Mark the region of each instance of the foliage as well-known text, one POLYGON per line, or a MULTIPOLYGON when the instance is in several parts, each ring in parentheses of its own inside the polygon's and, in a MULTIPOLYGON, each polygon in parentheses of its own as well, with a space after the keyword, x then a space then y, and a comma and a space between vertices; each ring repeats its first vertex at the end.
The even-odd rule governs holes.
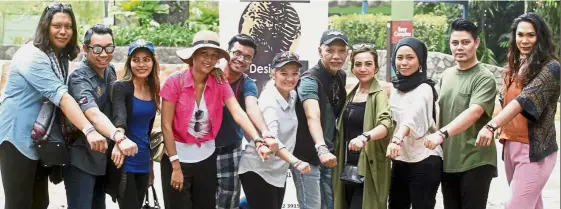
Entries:
MULTIPOLYGON (((361 14, 362 12, 362 7, 360 6, 347 6, 343 7, 335 6, 330 6, 328 10, 329 15, 330 14, 338 15, 357 14, 361 14)), ((374 14, 391 15, 391 7, 388 5, 377 5, 379 6, 372 7, 368 7, 367 10, 367 14, 374 14)))
POLYGON ((445 16, 447 19, 449 23, 455 19, 461 17, 462 15, 462 5, 454 2, 450 3, 442 3, 444 2, 436 3, 419 2, 415 4, 414 14, 429 14, 439 16, 445 16))
POLYGON ((485 34, 484 33, 480 33, 479 35, 480 41, 481 39, 480 44, 477 50, 477 56, 479 61, 485 63, 493 65, 498 66, 498 64, 495 58, 495 55, 493 51, 487 47, 487 42, 485 38, 485 34))
POLYGON ((214 31, 218 31, 219 14, 218 7, 210 2, 202 1, 192 1, 190 5, 190 16, 188 20, 189 24, 194 25, 201 28, 210 30, 214 31))
POLYGON ((198 31, 205 29, 218 32, 218 9, 216 2, 194 1, 190 1, 190 17, 184 24, 145 24, 137 26, 132 26, 128 25, 122 26, 115 26, 113 27, 115 34, 115 44, 120 46, 127 45, 133 41, 141 38, 149 40, 158 46, 187 47, 191 45, 193 35, 198 31))
POLYGON ((143 26, 130 28, 128 27, 119 27, 117 26, 113 27, 114 32, 115 44, 119 46, 125 46, 138 39, 143 39, 148 40, 152 42, 157 46, 185 47, 191 45, 192 40, 194 33, 199 29, 195 27, 191 27, 187 25, 181 25, 163 24, 158 27, 143 26))
MULTIPOLYGON (((357 15, 331 16, 329 19, 330 27, 340 29, 346 33, 351 43, 356 43, 363 42, 376 44, 378 49, 384 49, 386 46, 387 29, 386 28, 387 21, 391 19, 389 16, 366 14, 368 15, 357 15)), ((416 15, 414 18, 414 36, 421 40, 426 44, 429 51, 439 51, 444 52, 445 48, 441 42, 448 40, 446 37, 447 22, 445 17, 430 15, 416 15)))
POLYGON ((155 24, 152 15, 156 13, 161 14, 169 14, 169 5, 165 4, 160 4, 160 1, 149 1, 133 0, 128 1, 120 2, 120 6, 115 13, 118 14, 124 14, 125 16, 129 16, 134 14, 139 20, 141 26, 152 24, 155 24))
POLYGON ((532 2, 528 4, 529 11, 533 11, 537 14, 541 16, 548 25, 551 30, 556 48, 559 52, 558 56, 561 56, 561 38, 559 34, 561 34, 560 26, 561 16, 561 5, 560 1, 547 0, 549 1, 532 2))
MULTIPOLYGON (((75 14, 78 27, 78 32, 79 39, 82 39, 84 32, 90 25, 102 22, 103 12, 104 7, 103 0, 83 0, 77 1, 59 1, 70 3, 75 14)), ((6 21, 10 21, 10 16, 14 15, 23 16, 40 16, 44 10, 51 2, 47 1, 26 1, 14 3, 13 1, 0 1, 0 14, 7 16, 6 21)), ((6 37, 6 39, 10 39, 11 44, 17 45, 22 43, 31 38, 35 34, 31 33, 29 34, 21 34, 15 37, 6 37)), ((31 27, 34 31, 36 25, 31 26, 26 26, 26 28, 31 27)), ((1 30, 0 33, 4 33, 1 30)), ((1 34, 0 38, 2 38, 1 34)))

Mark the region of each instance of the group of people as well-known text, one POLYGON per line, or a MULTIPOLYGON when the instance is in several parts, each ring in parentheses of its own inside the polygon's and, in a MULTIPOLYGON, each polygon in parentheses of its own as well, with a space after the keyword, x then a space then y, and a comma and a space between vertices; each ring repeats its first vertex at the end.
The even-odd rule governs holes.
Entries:
POLYGON ((485 209, 491 180, 497 176, 496 137, 503 146, 503 158, 511 195, 505 207, 509 209, 543 208, 541 192, 554 168, 558 149, 554 124, 556 104, 560 94, 560 66, 547 24, 534 13, 522 14, 512 23, 508 57, 502 89, 498 89, 494 75, 477 60, 476 50, 480 43, 477 26, 465 19, 456 19, 450 26, 450 48, 457 65, 444 71, 438 84, 427 77, 427 48, 423 42, 411 37, 400 40, 391 53, 391 66, 395 73, 389 92, 375 77, 379 69, 378 54, 372 44, 350 44, 343 32, 330 28, 322 34, 318 49, 320 61, 309 69, 303 69, 298 55, 292 52, 280 52, 273 57, 270 79, 259 94, 255 81, 246 74, 256 54, 257 43, 249 35, 239 34, 230 39, 227 50, 220 48, 218 33, 204 30, 194 34, 192 47, 177 51, 177 55, 189 68, 170 75, 160 86, 159 68, 154 45, 145 39, 130 43, 123 78, 119 80, 111 62, 115 48, 112 30, 104 25, 96 25, 86 31, 81 49, 85 54, 78 68, 70 73, 68 65, 79 53, 76 20, 70 4, 51 3, 43 12, 33 41, 22 46, 13 57, 5 89, 0 101, 0 162, 6 209, 46 209, 49 203, 48 182, 59 183, 64 182, 69 209, 103 209, 107 193, 124 209, 139 209, 154 178, 150 139, 156 114, 160 114, 165 150, 160 164, 165 209, 226 209, 239 208, 241 186, 251 209, 282 209, 288 168, 292 172, 300 209, 427 209, 435 207, 437 190, 441 186, 445 209, 485 209), (359 81, 347 94, 345 64, 350 57, 350 71, 359 81), (229 61, 223 70, 215 67, 221 58, 229 61), (501 110, 494 109, 497 93, 501 110), (244 139, 248 141, 247 147, 241 147, 244 139))

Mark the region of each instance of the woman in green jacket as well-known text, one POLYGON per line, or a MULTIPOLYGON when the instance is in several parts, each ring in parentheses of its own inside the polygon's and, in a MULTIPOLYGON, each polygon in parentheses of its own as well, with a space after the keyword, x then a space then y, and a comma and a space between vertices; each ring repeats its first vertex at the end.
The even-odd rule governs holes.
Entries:
POLYGON ((338 133, 336 140, 335 151, 338 161, 338 166, 333 169, 332 180, 335 209, 387 209, 387 199, 389 191, 390 175, 390 161, 385 156, 386 151, 393 128, 393 124, 387 94, 374 77, 378 70, 378 56, 376 50, 369 45, 354 45, 351 55, 352 72, 357 78, 359 82, 348 95, 337 126, 338 133), (357 168, 356 173, 361 177, 359 182, 344 181, 350 172, 342 172, 352 170, 353 166, 357 168))

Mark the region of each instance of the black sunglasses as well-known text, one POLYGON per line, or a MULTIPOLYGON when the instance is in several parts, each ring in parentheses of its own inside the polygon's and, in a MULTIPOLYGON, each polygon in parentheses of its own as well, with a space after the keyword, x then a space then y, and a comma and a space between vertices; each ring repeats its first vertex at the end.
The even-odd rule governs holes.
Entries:
POLYGON ((375 44, 365 43, 359 43, 361 44, 356 44, 352 45, 352 49, 354 50, 365 49, 363 48, 375 50, 376 49, 376 45, 375 44))
POLYGON ((66 3, 61 3, 55 2, 50 4, 46 7, 50 10, 70 10, 70 11, 72 10, 72 6, 70 4, 66 3))
POLYGON ((103 50, 104 51, 108 54, 112 54, 115 50, 116 47, 114 45, 111 45, 103 47, 101 46, 86 46, 90 49, 92 49, 92 52, 95 54, 101 54, 103 50))
MULTIPOLYGON (((196 121, 194 125, 194 131, 196 132, 200 132, 202 128, 202 123, 198 121, 196 121)), ((201 110, 197 110, 195 113, 195 119, 197 120, 201 120, 204 114, 205 113, 201 110)))

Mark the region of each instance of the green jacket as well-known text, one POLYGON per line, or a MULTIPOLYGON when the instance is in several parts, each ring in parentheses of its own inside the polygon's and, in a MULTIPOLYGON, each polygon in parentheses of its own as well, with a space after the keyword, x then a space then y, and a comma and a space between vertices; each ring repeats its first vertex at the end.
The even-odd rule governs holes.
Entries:
MULTIPOLYGON (((385 138, 368 142, 365 148, 361 151, 358 164, 358 173, 364 177, 363 209, 386 209, 389 192, 390 176, 390 160, 385 157, 387 147, 393 132, 394 125, 391 116, 391 112, 388 98, 386 93, 381 87, 378 82, 374 79, 370 87, 369 94, 367 98, 365 110, 363 130, 367 131, 371 130, 377 126, 382 125, 388 127, 388 134, 385 138)), ((332 183, 334 199, 334 209, 348 209, 345 203, 345 194, 344 185, 339 178, 341 172, 344 164, 344 154, 345 144, 342 115, 337 125, 338 132, 336 138, 334 151, 338 160, 338 165, 333 169, 332 178, 332 183)), ((343 108, 346 108, 358 88, 358 83, 349 94, 348 98, 343 108)))

